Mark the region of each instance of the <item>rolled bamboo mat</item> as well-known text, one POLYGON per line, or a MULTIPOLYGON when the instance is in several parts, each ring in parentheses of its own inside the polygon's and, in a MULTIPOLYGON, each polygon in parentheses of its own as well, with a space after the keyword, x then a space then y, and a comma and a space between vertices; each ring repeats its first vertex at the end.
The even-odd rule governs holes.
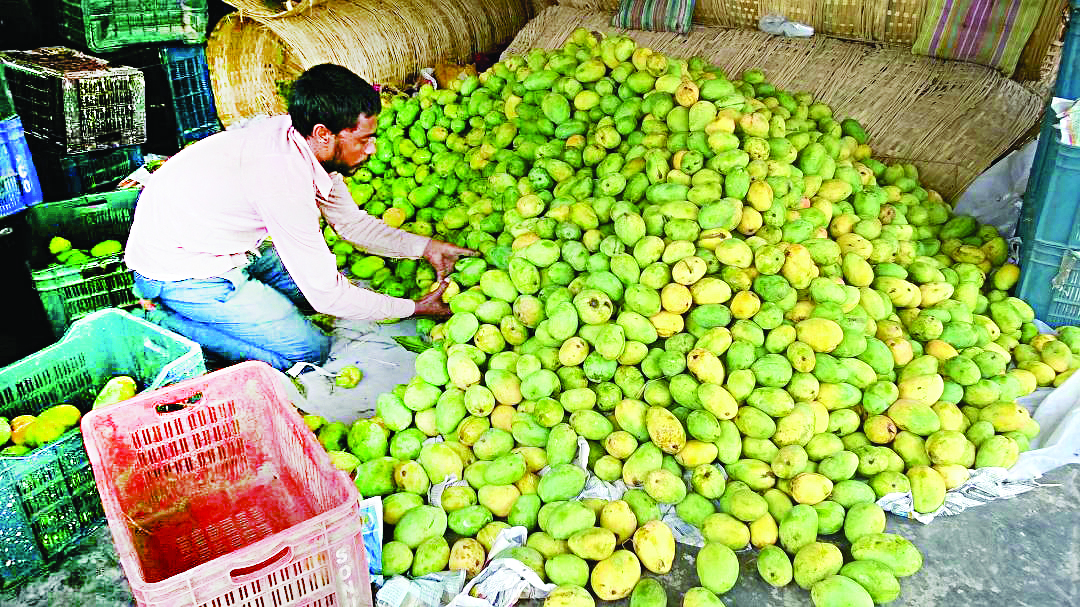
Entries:
POLYGON ((207 42, 207 55, 220 116, 226 127, 239 119, 284 108, 277 93, 279 81, 288 81, 308 67, 327 62, 345 65, 373 83, 405 85, 424 67, 431 67, 440 61, 470 62, 476 53, 489 52, 508 41, 533 15, 532 0, 306 0, 305 9, 286 16, 267 10, 259 0, 227 0, 240 10, 221 19, 207 42), (263 69, 268 73, 250 74, 263 69))
POLYGON ((1061 40, 1065 25, 1067 21, 1067 0, 1048 0, 1042 14, 1021 54, 1013 77, 1017 80, 1024 81, 1041 79, 1045 60, 1050 53, 1051 46, 1061 40))
POLYGON ((532 48, 557 48, 578 27, 601 31, 622 31, 639 44, 675 57, 702 56, 735 76, 746 68, 761 68, 770 82, 787 91, 808 91, 831 106, 838 116, 857 118, 871 136, 870 143, 878 157, 912 162, 919 168, 922 180, 945 196, 954 197, 1040 119, 1044 101, 1034 91, 983 66, 913 55, 904 46, 863 44, 819 36, 806 39, 775 37, 755 30, 696 27, 685 37, 670 33, 620 30, 609 27, 611 15, 558 6, 549 8, 525 26, 503 54, 521 54, 532 48))
POLYGON ((262 18, 280 18, 289 17, 301 14, 310 9, 325 2, 326 0, 231 0, 227 3, 243 12, 248 16, 262 18))
MULTIPOLYGON (((802 22, 812 26, 818 32, 836 37, 878 42, 885 42, 912 45, 916 38, 927 0, 695 0, 693 22, 708 26, 756 29, 761 16, 771 13, 781 14, 789 20, 802 22)), ((620 0, 557 0, 560 5, 595 12, 616 13, 620 0)))
MULTIPOLYGON (((696 0, 693 17, 695 23, 708 26, 756 29, 761 16, 771 13, 781 14, 790 20, 809 24, 819 33, 838 38, 912 46, 917 38, 928 0, 696 0)), ((1042 16, 1018 63, 1016 80, 1037 79, 1050 44, 1060 36, 1060 27, 1055 29, 1055 22, 1059 25, 1067 0, 1047 0, 1042 16)), ((560 5, 595 12, 616 13, 620 0, 557 0, 560 5)))
POLYGON ((269 30, 254 20, 244 19, 237 13, 230 13, 221 18, 208 39, 206 52, 212 87, 219 116, 226 127, 242 119, 261 114, 277 114, 286 111, 284 99, 278 95, 278 82, 292 80, 301 70, 297 65, 290 66, 284 45, 269 30))

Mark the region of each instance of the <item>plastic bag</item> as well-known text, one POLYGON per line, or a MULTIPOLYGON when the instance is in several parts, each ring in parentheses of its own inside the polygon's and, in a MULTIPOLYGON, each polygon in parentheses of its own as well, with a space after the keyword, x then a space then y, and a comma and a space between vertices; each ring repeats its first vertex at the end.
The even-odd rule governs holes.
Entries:
POLYGON ((808 25, 800 22, 789 21, 783 15, 776 13, 770 13, 762 16, 759 20, 759 29, 767 33, 788 37, 811 37, 814 33, 814 28, 808 25))
POLYGON ((1014 151, 979 175, 968 187, 958 199, 954 208, 957 214, 966 214, 974 217, 981 223, 993 226, 1007 239, 1015 233, 1037 145, 1037 140, 1029 143, 1022 148, 1014 151))

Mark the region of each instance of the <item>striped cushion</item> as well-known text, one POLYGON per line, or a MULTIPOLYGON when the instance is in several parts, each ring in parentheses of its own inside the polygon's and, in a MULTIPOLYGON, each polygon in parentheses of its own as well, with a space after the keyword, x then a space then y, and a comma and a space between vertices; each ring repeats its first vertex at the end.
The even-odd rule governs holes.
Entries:
POLYGON ((612 25, 617 27, 653 31, 665 31, 686 34, 690 29, 695 4, 695 0, 620 0, 619 8, 612 19, 612 25))
POLYGON ((1007 76, 1013 73, 1022 51, 1040 18, 1045 2, 1041 0, 929 0, 913 51, 917 54, 977 63, 994 67, 1007 76))

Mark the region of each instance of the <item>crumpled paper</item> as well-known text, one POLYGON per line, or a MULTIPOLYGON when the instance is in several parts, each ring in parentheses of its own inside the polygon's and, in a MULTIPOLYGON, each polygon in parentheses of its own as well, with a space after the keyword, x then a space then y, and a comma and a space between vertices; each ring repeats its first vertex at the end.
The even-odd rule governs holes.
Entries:
POLYGON ((788 37, 811 37, 814 33, 814 28, 808 25, 800 22, 789 21, 783 15, 776 13, 770 13, 762 16, 759 20, 759 29, 767 33, 788 37))
POLYGON ((375 598, 377 607, 439 607, 448 603, 455 596, 460 593, 465 582, 466 574, 464 570, 433 573, 413 579, 400 575, 390 578, 378 591, 375 598))
POLYGON ((1070 100, 1054 97, 1051 102, 1051 108, 1054 110, 1059 121, 1054 127, 1060 131, 1060 141, 1064 144, 1072 146, 1080 145, 1080 100, 1070 100))
MULTIPOLYGON (((489 561, 486 565, 449 603, 447 607, 510 607, 522 599, 543 598, 556 588, 556 584, 544 583, 534 571, 519 560, 510 558, 496 558, 489 561)), ((489 554, 497 555, 507 548, 524 545, 529 531, 524 527, 518 526, 500 530, 489 554)))
POLYGON ((984 468, 974 471, 968 481, 962 486, 947 492, 944 504, 933 513, 921 513, 914 511, 912 493, 889 493, 876 502, 884 510, 905 518, 913 519, 928 525, 936 517, 958 514, 968 508, 984 504, 994 500, 1010 498, 1044 485, 1032 479, 1013 480, 1009 478, 1009 471, 1004 468, 984 468))

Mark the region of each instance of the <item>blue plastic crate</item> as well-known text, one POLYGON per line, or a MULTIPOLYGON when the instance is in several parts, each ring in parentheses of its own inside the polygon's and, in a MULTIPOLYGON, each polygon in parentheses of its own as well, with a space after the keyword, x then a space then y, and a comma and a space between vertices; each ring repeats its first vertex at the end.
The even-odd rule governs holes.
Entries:
POLYGON ((222 130, 216 109, 204 47, 196 45, 167 45, 158 47, 140 47, 121 50, 105 56, 111 64, 135 67, 143 73, 146 85, 147 139, 145 150, 169 154, 174 153, 185 146, 222 130))
POLYGON ((1080 315, 1080 251, 1036 240, 1024 244, 1021 253, 1021 275, 1017 295, 1031 306, 1039 319, 1054 327, 1075 324, 1080 315))
POLYGON ((161 48, 159 54, 163 67, 166 72, 177 124, 177 136, 181 147, 220 131, 221 127, 214 101, 205 49, 201 46, 179 46, 161 48))
POLYGON ((15 170, 23 206, 33 206, 43 201, 43 194, 38 174, 29 148, 27 139, 19 116, 15 116, 0 121, 0 141, 6 149, 15 170))
POLYGON ((1046 147, 1039 160, 1038 171, 1033 170, 1033 178, 1029 180, 1018 230, 1022 240, 1047 243, 1060 247, 1080 248, 1080 146, 1071 146, 1061 143, 1059 131, 1044 128, 1040 145, 1046 147))
POLYGON ((1069 25, 1066 30, 1054 93, 1058 98, 1075 99, 1080 98, 1080 3, 1073 0, 1071 9, 1069 25))
POLYGON ((1023 240, 1028 240, 1034 238, 1034 229, 1035 221, 1041 208, 1042 200, 1038 198, 1040 189, 1040 181, 1044 178, 1043 169, 1046 165, 1045 158, 1053 138, 1060 137, 1060 132, 1053 128, 1057 119, 1052 109, 1048 105, 1045 110, 1034 156, 1024 197, 1024 202, 1017 228, 1017 235, 1023 240))
MULTIPOLYGON (((23 414, 36 414, 56 403, 68 402, 86 413, 103 384, 116 375, 130 375, 145 392, 205 374, 205 365, 200 347, 187 339, 117 309, 101 310, 74 324, 61 341, 0 370, 0 414, 11 417, 23 414)), ((0 572, 4 585, 18 584, 74 548, 104 522, 104 514, 79 428, 72 428, 59 439, 22 457, 0 457, 0 572)))
POLYGON ((0 217, 9 215, 18 212, 26 207, 23 198, 14 162, 2 140, 0 140, 0 217))

